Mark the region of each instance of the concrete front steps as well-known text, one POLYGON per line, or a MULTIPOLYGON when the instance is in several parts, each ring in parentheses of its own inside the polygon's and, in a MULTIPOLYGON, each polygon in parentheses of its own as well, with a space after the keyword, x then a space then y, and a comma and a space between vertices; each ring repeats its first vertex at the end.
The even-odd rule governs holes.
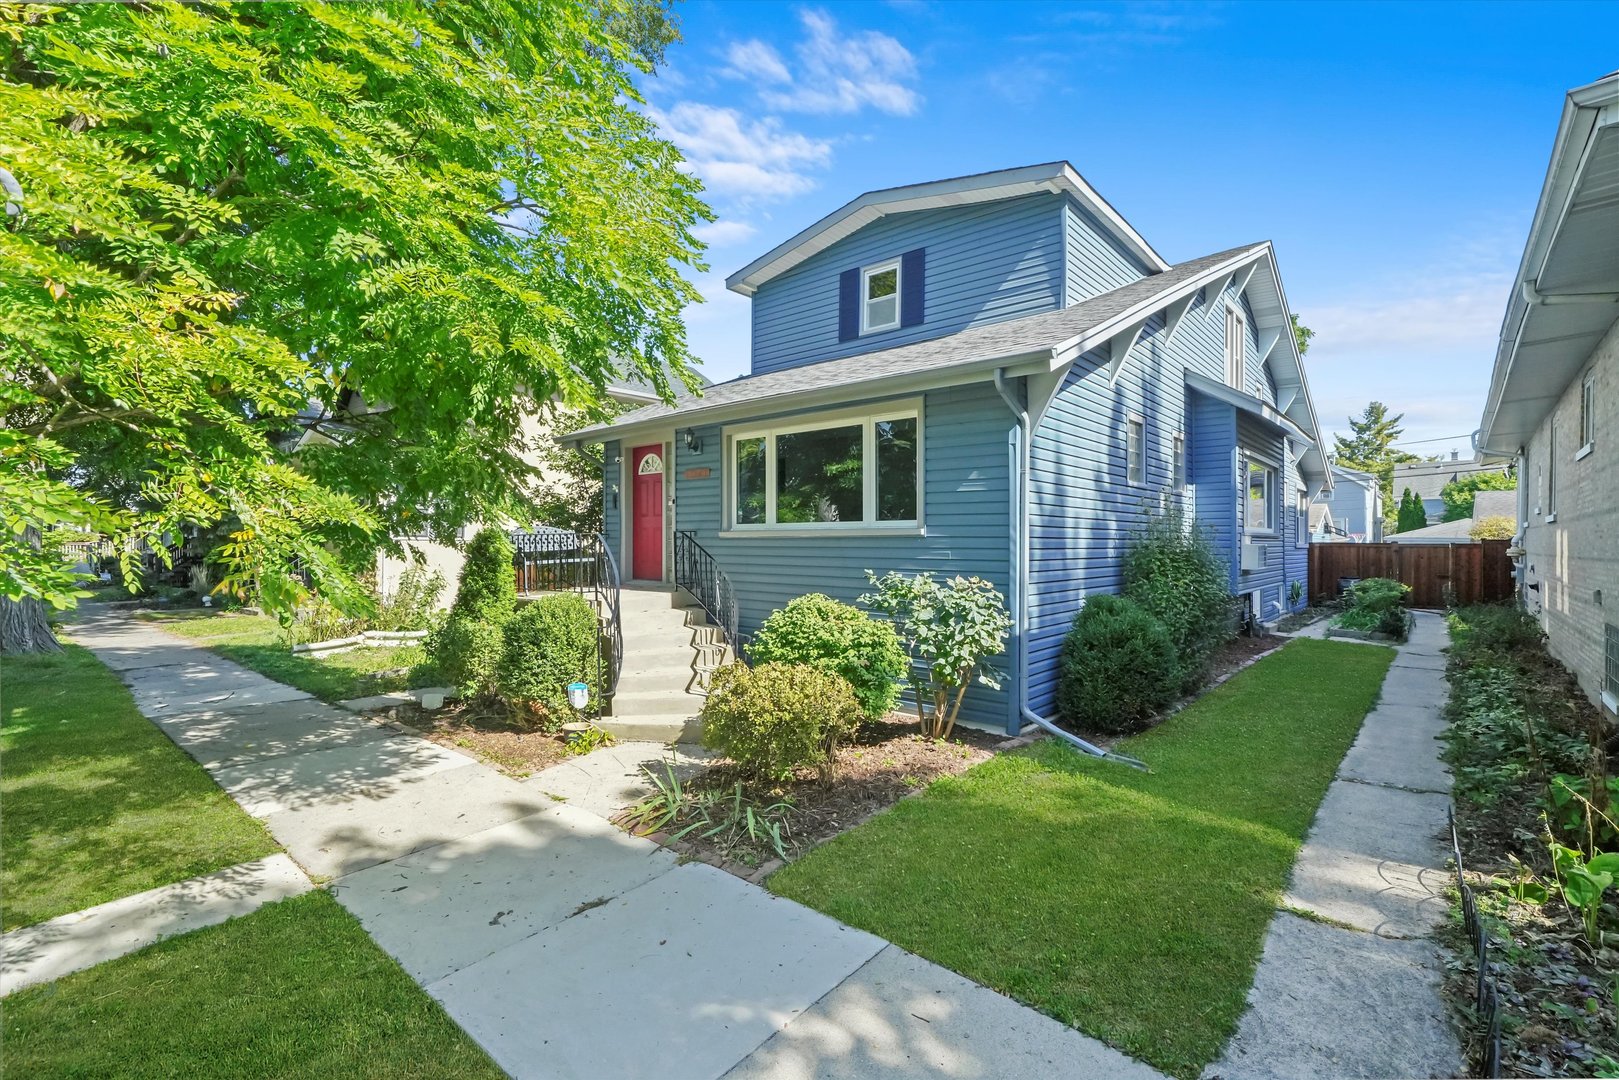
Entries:
POLYGON ((620 740, 674 743, 700 741, 700 727, 696 719, 704 701, 709 674, 731 658, 720 631, 709 623, 704 611, 683 590, 661 585, 627 585, 620 591, 620 615, 623 638, 623 661, 617 691, 612 700, 611 714, 602 718, 599 724, 620 740))

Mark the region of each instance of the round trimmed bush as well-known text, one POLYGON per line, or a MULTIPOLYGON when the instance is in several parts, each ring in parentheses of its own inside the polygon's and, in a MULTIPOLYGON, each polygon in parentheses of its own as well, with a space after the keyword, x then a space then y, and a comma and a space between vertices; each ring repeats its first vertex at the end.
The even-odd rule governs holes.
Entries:
POLYGON ((522 607, 502 628, 502 648, 497 679, 498 690, 505 699, 523 705, 550 727, 559 727, 571 715, 566 689, 571 682, 584 682, 595 687, 599 625, 595 609, 580 593, 550 593, 522 607))
POLYGON ((805 664, 838 675, 848 682, 865 717, 880 718, 895 708, 899 698, 900 682, 908 668, 908 658, 893 627, 855 608, 821 594, 808 594, 795 599, 770 614, 747 648, 748 659, 757 664, 772 663, 805 664))
POLYGON ((428 655, 445 680, 467 696, 486 697, 495 694, 496 674, 500 666, 503 644, 500 626, 480 619, 451 614, 440 627, 429 636, 426 643, 428 655))
POLYGON ((1164 626, 1141 606, 1126 597, 1101 594, 1088 599, 1076 617, 1061 649, 1057 704, 1062 718, 1080 729, 1108 733, 1125 733, 1136 729, 1176 697, 1181 681, 1174 644, 1164 626))
POLYGON ((857 727, 862 713, 850 685, 841 677, 809 665, 768 663, 752 668, 739 664, 730 664, 716 672, 701 715, 704 745, 723 754, 754 778, 773 781, 787 779, 800 767, 817 766, 824 781, 831 779, 836 745, 857 727))

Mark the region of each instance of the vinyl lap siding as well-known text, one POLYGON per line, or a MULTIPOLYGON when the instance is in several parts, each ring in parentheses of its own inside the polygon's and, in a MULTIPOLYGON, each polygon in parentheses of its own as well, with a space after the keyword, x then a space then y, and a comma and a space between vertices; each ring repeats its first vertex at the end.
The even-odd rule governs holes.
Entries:
MULTIPOLYGON (((1003 595, 1009 595, 1008 444, 1012 416, 993 389, 981 385, 930 392, 924 399, 924 536, 722 536, 724 439, 719 426, 697 428, 703 451, 695 455, 676 444, 676 528, 692 532, 730 578, 738 595, 740 632, 746 642, 769 613, 804 593, 820 592, 852 604, 868 587, 864 571, 932 572, 941 576, 972 575, 988 578, 1003 595), (684 479, 687 470, 709 468, 706 478, 684 479)), ((963 717, 1003 727, 1009 715, 1008 693, 975 686, 968 692, 963 717)), ((996 666, 1009 667, 1004 656, 996 666)))
MULTIPOLYGON (((1237 411, 1229 405, 1186 391, 1187 370, 1224 382, 1225 301, 1237 295, 1229 285, 1221 296, 1196 299, 1170 341, 1160 314, 1151 318, 1113 385, 1108 381, 1106 350, 1098 350, 1076 361, 1033 434, 1030 469, 1029 700, 1036 712, 1050 713, 1054 708, 1058 654, 1070 623, 1087 595, 1121 588, 1121 561, 1132 535, 1171 497, 1172 439, 1178 431, 1186 434, 1192 511, 1229 565, 1232 591, 1241 589, 1238 555, 1240 497, 1235 452, 1239 439, 1237 411), (1131 486, 1126 477, 1125 421, 1131 412, 1145 419, 1145 484, 1131 486)), ((1272 399, 1259 359, 1252 317, 1248 314, 1245 371, 1246 389, 1272 399)), ((1271 591, 1285 574, 1280 550, 1271 591)))
POLYGON ((752 374, 758 374, 953 333, 972 326, 1053 310, 1061 305, 1064 286, 1064 234, 1062 205, 1057 195, 1040 194, 997 203, 897 214, 879 219, 760 287, 752 300, 752 374), (838 340, 838 277, 843 271, 892 258, 917 248, 925 248, 926 288, 923 323, 842 342, 838 340))
POLYGON ((1064 216, 1066 243, 1065 305, 1072 305, 1138 280, 1146 275, 1147 269, 1113 237, 1090 212, 1071 199, 1065 199, 1064 216))

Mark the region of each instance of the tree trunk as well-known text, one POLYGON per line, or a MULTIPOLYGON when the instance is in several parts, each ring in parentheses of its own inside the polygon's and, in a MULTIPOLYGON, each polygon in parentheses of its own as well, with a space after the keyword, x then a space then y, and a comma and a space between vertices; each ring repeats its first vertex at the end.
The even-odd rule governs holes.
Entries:
POLYGON ((15 601, 0 596, 0 654, 61 652, 62 648, 50 627, 44 604, 33 597, 15 601))

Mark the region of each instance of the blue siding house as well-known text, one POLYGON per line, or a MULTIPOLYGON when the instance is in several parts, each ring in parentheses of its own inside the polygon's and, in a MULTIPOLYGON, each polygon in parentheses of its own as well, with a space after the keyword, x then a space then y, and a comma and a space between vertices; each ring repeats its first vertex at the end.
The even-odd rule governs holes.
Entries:
POLYGON ((752 300, 752 373, 669 403, 652 404, 568 438, 604 447, 607 539, 630 581, 676 582, 675 535, 707 552, 733 585, 744 642, 772 610, 809 591, 853 601, 866 587, 865 570, 977 575, 1007 596, 1014 620, 1002 691, 972 688, 962 718, 1013 732, 1053 708, 1056 658, 1067 627, 1087 596, 1120 588, 1120 557, 1140 525, 1173 502, 1207 526, 1229 566, 1231 589, 1264 621, 1288 611, 1293 582, 1306 595, 1308 506, 1332 486, 1272 249, 1261 241, 1172 265, 1164 260, 1069 164, 1058 162, 866 193, 731 275, 727 286, 752 300))

